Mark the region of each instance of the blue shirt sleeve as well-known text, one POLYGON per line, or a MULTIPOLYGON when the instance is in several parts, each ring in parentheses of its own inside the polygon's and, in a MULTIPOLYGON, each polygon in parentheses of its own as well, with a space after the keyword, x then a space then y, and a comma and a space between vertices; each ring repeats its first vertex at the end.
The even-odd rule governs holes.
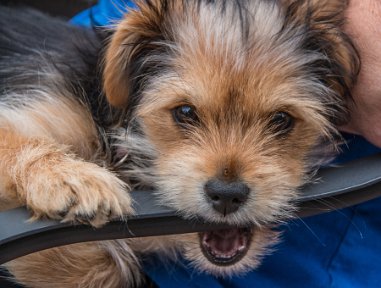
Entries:
POLYGON ((136 9, 136 5, 132 1, 128 0, 100 0, 97 5, 95 5, 88 9, 81 12, 71 19, 71 23, 87 27, 112 25, 123 17, 123 15, 131 9, 136 9))

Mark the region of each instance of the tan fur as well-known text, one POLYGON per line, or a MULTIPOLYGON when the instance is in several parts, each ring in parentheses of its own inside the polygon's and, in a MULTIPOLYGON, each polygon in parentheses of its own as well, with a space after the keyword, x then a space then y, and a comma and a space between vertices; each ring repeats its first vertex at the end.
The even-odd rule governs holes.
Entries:
MULTIPOLYGON (((132 116, 142 130, 142 135, 125 135, 115 128, 117 153, 124 155, 139 153, 144 156, 135 161, 149 161, 149 167, 120 162, 120 176, 140 180, 140 184, 156 186, 161 202, 188 218, 200 217, 208 221, 228 223, 238 227, 254 226, 249 250, 243 259, 231 266, 215 266, 202 254, 198 234, 193 234, 79 244, 47 250, 15 260, 7 266, 20 282, 32 287, 73 287, 120 287, 144 283, 139 272, 139 254, 158 253, 175 262, 178 254, 182 255, 201 271, 223 277, 241 274, 257 267, 270 246, 277 242, 279 235, 271 229, 277 223, 290 217, 295 208, 291 203, 297 197, 299 187, 309 180, 308 173, 315 165, 309 158, 323 139, 331 141, 336 132, 333 113, 345 111, 344 94, 353 83, 358 67, 354 49, 340 29, 345 1, 290 0, 277 2, 254 0, 246 2, 250 17, 240 22, 233 5, 227 5, 222 18, 219 4, 212 6, 202 3, 198 6, 191 1, 169 1, 169 9, 163 13, 162 1, 154 0, 150 5, 143 1, 138 2, 139 10, 130 12, 117 27, 106 52, 104 63, 104 90, 109 102, 116 107, 127 107, 140 91, 141 99, 132 116), (212 209, 205 196, 204 183, 213 178, 246 183, 251 190, 248 201, 234 213, 223 215, 212 209), (173 118, 173 109, 181 105, 190 105, 196 109, 200 123, 187 130, 180 128, 173 118), (286 135, 277 135, 268 124, 277 112, 286 112, 295 119, 293 129, 286 135), (342 69, 342 75, 324 75, 325 84, 305 67, 327 60, 336 62, 342 69), (143 53, 145 63, 165 67, 153 76, 132 75, 131 66, 143 53), (304 49, 302 42, 311 35, 327 44, 319 51, 304 49), (132 91, 131 85, 137 76, 148 77, 139 91, 132 91), (250 28, 241 31, 246 24, 250 28)), ((129 197, 123 190, 127 188, 116 176, 99 165, 103 164, 98 154, 99 145, 94 124, 88 111, 66 99, 55 103, 42 101, 23 111, 0 110, 0 173, 3 186, 0 195, 2 202, 12 207, 17 198, 19 204, 26 204, 36 216, 46 216, 59 219, 62 211, 70 212, 62 219, 101 225, 111 217, 131 213, 129 197)))
MULTIPOLYGON (((134 49, 129 48, 127 44, 134 43, 144 43, 145 39, 153 38, 160 35, 159 27, 164 19, 161 19, 159 14, 157 14, 149 6, 145 5, 143 1, 136 1, 141 12, 137 13, 134 11, 125 16, 124 21, 120 22, 117 27, 118 32, 113 35, 112 40, 107 48, 104 60, 104 89, 108 100, 112 105, 121 107, 128 105, 128 98, 129 92, 128 81, 125 77, 125 73, 130 73, 127 70, 127 65, 136 54, 139 53, 139 49, 145 47, 139 45, 134 49)), ((154 7, 159 10, 161 6, 160 0, 153 0, 154 7)), ((180 1, 174 1, 176 7, 181 7, 180 1)), ((151 42, 151 47, 155 49, 155 44, 151 42)))
MULTIPOLYGON (((87 112, 73 102, 61 98, 54 103, 37 102, 23 111, 15 111, 5 108, 1 109, 0 148, 0 175, 1 183, 9 183, 0 192, 2 210, 25 205, 31 210, 34 219, 44 217, 73 222, 88 223, 99 227, 111 218, 124 217, 132 212, 130 199, 126 191, 129 188, 108 170, 93 163, 84 161, 83 159, 96 160, 97 142, 94 127, 87 112)), ((105 249, 89 244, 76 244, 77 248, 63 247, 37 253, 12 261, 6 265, 21 283, 31 287, 50 287, 55 283, 60 283, 60 287, 95 287, 101 284, 105 287, 121 287, 125 279, 116 277, 112 259, 105 249), (112 273, 112 277, 106 273, 112 273)))
MULTIPOLYGON (((147 82, 136 115, 141 121, 145 132, 159 154, 155 164, 158 176, 157 184, 163 204, 169 205, 188 217, 199 215, 210 221, 223 221, 238 225, 249 222, 261 225, 287 216, 293 208, 288 203, 297 196, 297 188, 310 179, 306 176, 310 163, 305 161, 321 138, 331 138, 337 132, 330 121, 332 111, 321 100, 322 95, 330 95, 329 104, 338 106, 345 111, 343 81, 350 88, 358 70, 358 64, 354 49, 340 29, 345 1, 283 1, 280 6, 264 1, 248 1, 251 14, 251 28, 247 33, 248 42, 244 42, 245 35, 240 34, 240 23, 226 20, 239 18, 228 6, 225 11, 226 15, 222 18, 215 7, 202 7, 202 14, 195 8, 180 1, 170 2, 166 17, 160 17, 161 1, 153 1, 154 10, 142 3, 137 12, 131 12, 118 26, 105 59, 105 91, 110 102, 115 105, 126 105, 129 101, 129 65, 143 49, 169 50, 170 58, 164 58, 171 68, 147 82), (244 180, 251 187, 254 194, 247 205, 232 215, 222 218, 206 204, 202 183, 213 177, 244 180), (303 72, 301 68, 326 57, 337 60, 343 70, 340 79, 334 77, 326 79, 329 85, 323 87, 318 80, 303 72), (266 131, 268 120, 276 111, 286 111, 297 119, 292 133, 285 138, 278 139, 266 131), (185 133, 174 122, 170 111, 176 107, 189 103, 195 107, 202 125, 185 133), (300 47, 305 26, 309 28, 316 41, 323 41, 326 51, 301 53, 300 47), (292 13, 290 28, 295 30, 292 41, 282 38, 281 33, 285 21, 290 21, 286 13, 292 13)), ((202 258, 200 250, 196 247, 190 257, 199 269, 227 276, 229 272, 210 267, 202 258)), ((260 250, 267 246, 263 241, 257 241, 253 245, 260 250)), ((156 63, 157 54, 147 55, 146 61, 156 63)), ((250 266, 255 267, 260 259, 253 256, 250 266)), ((256 251, 249 254, 257 256, 261 254, 256 251)))
POLYGON ((118 240, 101 243, 86 243, 71 245, 63 247, 51 249, 23 257, 9 263, 6 267, 14 274, 18 280, 29 287, 49 288, 53 286, 64 288, 81 287, 85 288, 96 287, 114 288, 119 287, 131 287, 128 283, 132 283, 133 278, 138 285, 141 281, 138 263, 126 245, 118 244, 118 240), (120 248, 116 251, 119 257, 115 259, 107 248, 108 244, 120 248), (120 264, 125 265, 124 261, 131 263, 127 273, 123 275, 123 269, 120 264))
POLYGON ((33 211, 35 218, 46 216, 56 219, 61 219, 64 213, 64 221, 74 221, 76 215, 83 215, 83 220, 97 226, 107 221, 110 216, 120 216, 127 212, 131 214, 130 201, 125 191, 126 187, 116 176, 98 165, 83 161, 82 159, 90 159, 95 156, 96 140, 94 129, 88 118, 88 114, 82 112, 80 108, 75 106, 68 100, 61 99, 53 103, 44 103, 38 102, 28 109, 13 111, 9 108, 1 108, 0 123, 0 158, 1 178, 3 183, 7 183, 14 188, 4 190, 0 193, 5 199, 18 198, 18 205, 26 205, 33 211), (74 125, 80 130, 73 130, 74 125))
MULTIPOLYGON (((331 46, 326 49, 327 56, 332 59, 337 59, 344 68, 341 72, 342 73, 342 79, 350 88, 353 84, 359 71, 359 65, 357 53, 354 47, 348 42, 348 38, 341 29, 345 21, 341 12, 345 10, 348 4, 348 0, 339 1, 321 0, 311 0, 307 1, 303 0, 282 0, 288 7, 292 7, 290 10, 296 15, 295 19, 301 23, 305 23, 307 18, 309 18, 312 30, 318 31, 322 34, 319 37, 327 41, 327 43, 331 46)), ((342 85, 335 80, 331 79, 330 83, 332 88, 340 94, 343 95, 342 85)))
POLYGON ((128 98, 127 96, 130 92, 126 83, 125 73, 120 73, 121 70, 126 72, 127 65, 135 51, 130 51, 130 49, 123 46, 129 43, 137 43, 143 40, 144 36, 150 38, 157 36, 158 31, 152 30, 154 22, 159 21, 147 6, 146 8, 144 5, 140 6, 142 13, 150 13, 153 18, 149 17, 140 17, 140 14, 134 13, 125 16, 125 21, 121 22, 117 28, 119 32, 114 35, 106 52, 105 58, 104 79, 104 89, 106 93, 108 101, 115 106, 126 106, 128 102, 128 98))

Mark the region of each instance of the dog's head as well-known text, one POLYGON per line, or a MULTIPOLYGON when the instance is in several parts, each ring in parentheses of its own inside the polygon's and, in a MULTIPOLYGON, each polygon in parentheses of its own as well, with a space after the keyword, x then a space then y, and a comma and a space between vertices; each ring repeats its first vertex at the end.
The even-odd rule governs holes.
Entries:
POLYGON ((138 2, 139 10, 130 12, 118 26, 106 53, 104 75, 104 88, 109 102, 115 106, 127 108, 132 116, 139 124, 145 136, 158 152, 154 164, 156 180, 161 200, 187 217, 201 217, 207 221, 228 223, 238 227, 257 227, 253 228, 237 228, 200 234, 184 248, 189 257, 202 269, 224 275, 254 267, 258 257, 275 237, 268 228, 270 224, 289 216, 297 190, 307 179, 306 175, 313 165, 311 158, 315 150, 335 134, 334 125, 346 120, 345 102, 358 69, 355 50, 340 29, 343 20, 341 14, 347 4, 341 0, 225 0, 218 1, 202 0, 147 0, 138 2))

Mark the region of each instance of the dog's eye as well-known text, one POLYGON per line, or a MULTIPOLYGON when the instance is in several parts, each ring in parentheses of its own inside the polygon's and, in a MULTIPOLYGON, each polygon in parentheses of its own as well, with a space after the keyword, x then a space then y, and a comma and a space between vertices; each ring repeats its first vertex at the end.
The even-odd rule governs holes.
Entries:
POLYGON ((190 105, 182 105, 177 107, 172 110, 173 117, 176 122, 181 125, 190 125, 194 124, 198 122, 198 117, 197 115, 194 107, 190 105))
POLYGON ((286 112, 285 112, 279 111, 281 112, 276 112, 272 117, 270 121, 270 126, 273 131, 280 135, 283 135, 291 131, 294 125, 294 119, 291 115, 286 112))

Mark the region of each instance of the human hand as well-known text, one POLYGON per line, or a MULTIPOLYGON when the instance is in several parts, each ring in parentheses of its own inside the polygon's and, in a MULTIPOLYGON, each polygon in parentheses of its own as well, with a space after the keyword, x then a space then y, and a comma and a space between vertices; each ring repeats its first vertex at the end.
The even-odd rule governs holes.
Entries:
POLYGON ((340 130, 362 136, 375 145, 381 148, 381 1, 377 0, 350 0, 349 7, 346 12, 347 22, 344 28, 345 32, 351 37, 360 55, 361 61, 361 70, 356 85, 352 91, 354 102, 349 104, 351 119, 347 125, 340 127, 340 130))

